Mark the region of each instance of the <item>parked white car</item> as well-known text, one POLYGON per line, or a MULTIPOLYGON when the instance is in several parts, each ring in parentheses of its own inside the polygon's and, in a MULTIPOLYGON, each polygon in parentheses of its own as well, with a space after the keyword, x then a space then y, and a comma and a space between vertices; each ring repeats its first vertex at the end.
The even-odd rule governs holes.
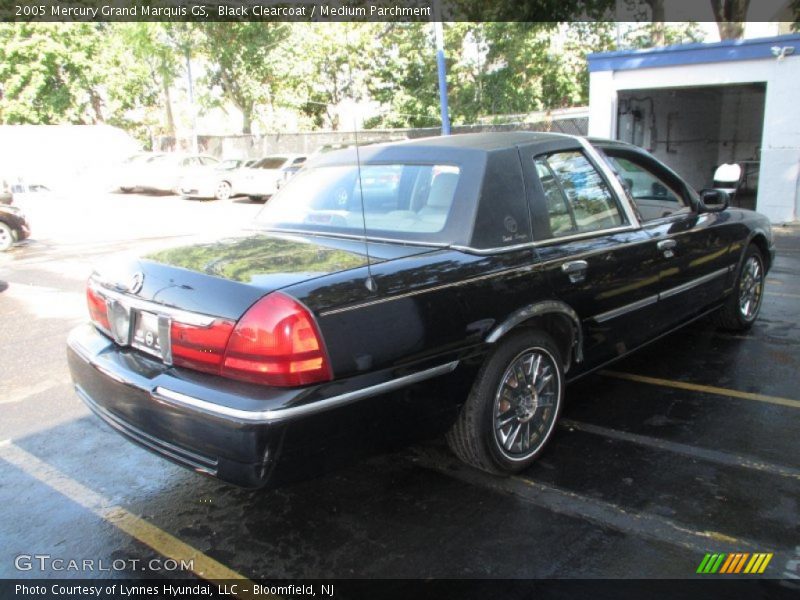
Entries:
POLYGON ((247 165, 253 164, 258 161, 234 160, 225 160, 220 162, 212 169, 194 169, 181 178, 178 188, 179 193, 185 197, 190 198, 226 200, 237 193, 239 185, 239 178, 247 165))
POLYGON ((165 156, 164 153, 141 152, 128 157, 120 166, 115 178, 116 187, 124 193, 130 192, 139 186, 139 182, 144 179, 144 174, 149 163, 165 156))
POLYGON ((167 154, 153 154, 141 159, 133 158, 129 164, 129 171, 125 178, 124 185, 120 185, 121 191, 130 191, 135 188, 151 191, 172 192, 178 191, 180 181, 194 172, 206 169, 213 169, 219 162, 216 158, 206 155, 197 155, 174 153, 167 154))
POLYGON ((268 156, 258 161, 253 165, 240 170, 238 174, 238 181, 236 185, 236 193, 249 196, 251 200, 262 200, 274 194, 280 186, 281 182, 289 177, 301 167, 306 160, 306 156, 297 154, 280 154, 268 156))

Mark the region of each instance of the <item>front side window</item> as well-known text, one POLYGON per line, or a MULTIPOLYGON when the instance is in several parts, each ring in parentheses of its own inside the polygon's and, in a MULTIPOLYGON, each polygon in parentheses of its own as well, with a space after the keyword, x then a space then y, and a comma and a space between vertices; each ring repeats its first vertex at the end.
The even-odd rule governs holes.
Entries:
POLYGON ((668 217, 675 213, 689 209, 681 194, 675 191, 675 187, 669 183, 665 177, 661 177, 641 162, 632 157, 625 157, 606 153, 609 162, 616 172, 621 182, 636 206, 643 222, 661 218, 668 217))
POLYGON ((580 151, 570 151, 535 157, 536 170, 544 192, 544 199, 547 207, 550 229, 553 237, 610 229, 624 225, 626 220, 616 200, 600 174, 580 151))
POLYGON ((362 235, 365 227, 369 236, 396 238, 406 234, 440 242, 434 234, 442 232, 453 207, 460 168, 448 165, 428 165, 390 164, 383 165, 340 165, 316 167, 299 171, 266 206, 258 217, 257 222, 271 229, 304 230, 362 235))

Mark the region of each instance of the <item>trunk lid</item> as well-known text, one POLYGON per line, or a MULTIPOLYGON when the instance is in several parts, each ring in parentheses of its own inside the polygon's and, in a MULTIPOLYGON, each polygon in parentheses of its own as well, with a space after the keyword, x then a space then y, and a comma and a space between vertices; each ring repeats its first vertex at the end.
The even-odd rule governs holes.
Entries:
MULTIPOLYGON (((249 232, 244 235, 212 242, 187 245, 154 252, 136 260, 98 269, 93 278, 104 287, 172 308, 236 320, 257 300, 268 293, 305 281, 366 266, 367 262, 363 241, 309 235, 293 236, 249 232)), ((370 243, 370 256, 373 263, 402 258, 435 250, 435 248, 396 244, 370 243)))

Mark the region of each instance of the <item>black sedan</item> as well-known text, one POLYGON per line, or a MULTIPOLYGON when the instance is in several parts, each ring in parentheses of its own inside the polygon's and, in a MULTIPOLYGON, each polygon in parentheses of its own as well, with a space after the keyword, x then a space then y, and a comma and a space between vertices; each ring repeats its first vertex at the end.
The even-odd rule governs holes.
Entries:
POLYGON ((244 486, 259 487, 330 468, 348 457, 443 432, 456 455, 481 469, 501 473, 522 470, 542 452, 561 412, 566 384, 710 313, 723 328, 747 329, 757 317, 774 251, 769 221, 754 212, 727 207, 727 193, 710 189, 697 194, 676 174, 642 150, 626 144, 551 134, 501 133, 442 137, 322 154, 290 180, 262 211, 253 229, 217 242, 162 251, 93 275, 86 290, 92 324, 77 328, 69 338, 68 358, 77 393, 98 416, 131 440, 184 466, 244 486))

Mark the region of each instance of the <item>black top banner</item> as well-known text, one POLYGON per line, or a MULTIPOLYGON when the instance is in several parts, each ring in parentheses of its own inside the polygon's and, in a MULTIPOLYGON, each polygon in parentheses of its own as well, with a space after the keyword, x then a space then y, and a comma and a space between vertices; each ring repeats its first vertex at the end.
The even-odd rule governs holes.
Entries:
MULTIPOLYGON (((648 3, 644 0, 333 0, 62 0, 0 0, 0 22, 103 22, 124 21, 225 22, 242 21, 265 22, 341 22, 364 21, 381 22, 454 21, 491 22, 632 21, 647 17, 648 3)), ((797 3, 792 0, 751 2, 746 15, 731 15, 731 20, 763 21, 796 20, 797 3)), ((711 0, 664 0, 664 21, 713 21, 714 17, 711 0)))

